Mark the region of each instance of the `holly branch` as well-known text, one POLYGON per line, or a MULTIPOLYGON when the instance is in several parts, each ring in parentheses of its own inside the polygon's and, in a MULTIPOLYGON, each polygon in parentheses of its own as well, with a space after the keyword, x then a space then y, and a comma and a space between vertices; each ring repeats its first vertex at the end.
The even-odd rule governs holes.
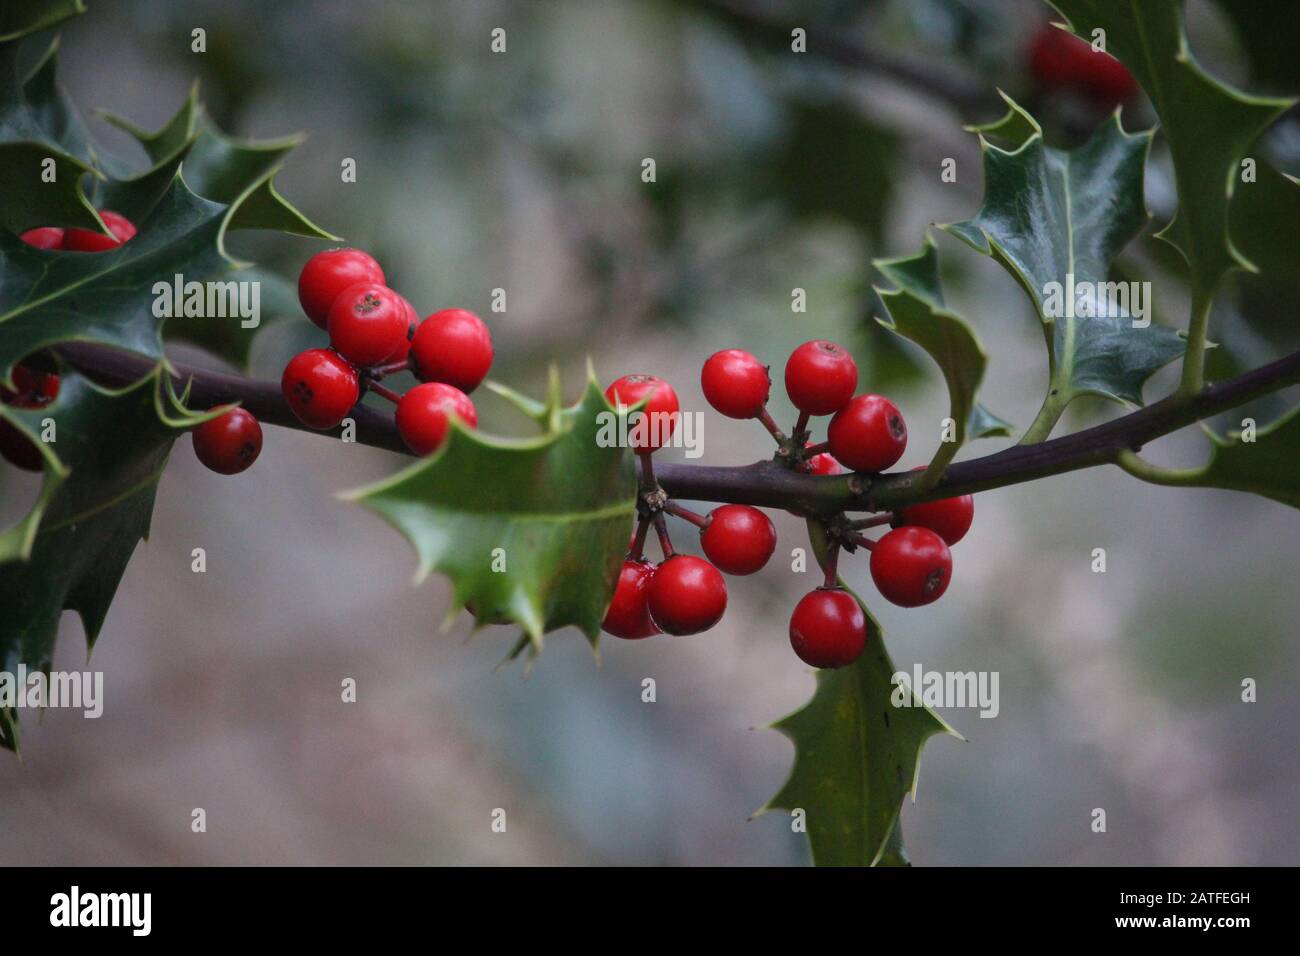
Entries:
MULTIPOLYGON (((660 485, 674 498, 779 507, 795 506, 814 512, 893 510, 911 504, 1013 485, 1099 465, 1119 464, 1121 458, 1164 435, 1300 382, 1300 350, 1258 368, 1208 386, 1192 396, 1176 394, 1112 420, 1062 437, 1016 447, 949 466, 939 483, 924 489, 919 472, 887 474, 872 478, 863 475, 823 476, 799 473, 771 460, 744 466, 709 466, 661 462, 654 468, 660 485)), ((263 422, 325 435, 338 431, 315 432, 302 424, 286 404, 279 384, 172 362, 172 374, 178 388, 189 386, 189 404, 197 410, 237 402, 263 422)), ((56 350, 69 364, 102 385, 123 386, 150 375, 156 365, 151 358, 89 343, 64 343, 56 350)), ((357 443, 409 454, 391 416, 359 404, 352 412, 357 443)))

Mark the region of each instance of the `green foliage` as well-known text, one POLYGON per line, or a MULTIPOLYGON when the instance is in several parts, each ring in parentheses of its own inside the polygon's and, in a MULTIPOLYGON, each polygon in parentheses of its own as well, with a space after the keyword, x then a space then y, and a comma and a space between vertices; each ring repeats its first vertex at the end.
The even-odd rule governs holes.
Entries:
POLYGON ((1212 77, 1199 66, 1187 43, 1180 0, 1144 0, 1140 3, 1105 0, 1051 0, 1077 34, 1089 39, 1097 28, 1105 31, 1107 51, 1125 63, 1149 96, 1159 116, 1174 167, 1179 203, 1178 213, 1160 234, 1183 253, 1194 281, 1201 289, 1213 289, 1225 271, 1248 264, 1233 244, 1227 228, 1229 202, 1239 176, 1238 163, 1252 141, 1290 105, 1290 100, 1244 95, 1212 77))
POLYGON ((1240 430, 1221 437, 1208 428, 1203 428, 1211 442, 1211 457, 1204 466, 1189 469, 1167 470, 1148 465, 1133 455, 1126 456, 1120 464, 1137 477, 1158 484, 1174 486, 1220 488, 1254 493, 1300 509, 1300 407, 1291 410, 1275 421, 1257 429, 1251 441, 1243 441, 1240 430))
MULTIPOLYGON (((868 647, 856 663, 842 669, 818 671, 815 696, 801 709, 772 725, 795 744, 795 762, 788 780, 761 813, 772 809, 803 810, 814 862, 820 866, 908 865, 898 821, 904 796, 914 791, 921 749, 928 738, 941 732, 959 736, 941 717, 913 696, 912 706, 896 707, 890 700, 896 689, 891 679, 896 670, 884 646, 880 625, 862 604, 868 625, 868 647)), ((816 523, 809 522, 809 530, 819 561, 825 561, 826 545, 824 534, 816 523)))
MULTIPOLYGON (((138 541, 147 536, 157 484, 174 440, 185 430, 211 416, 187 413, 158 372, 121 391, 102 390, 75 373, 65 372, 57 401, 44 409, 22 410, 0 405, 0 413, 36 440, 47 417, 56 424, 55 442, 36 442, 48 464, 37 503, 26 519, 0 536, 0 593, 5 594, 5 612, 0 618, 0 668, 13 673, 19 663, 46 671, 51 665, 59 617, 66 608, 80 613, 88 643, 93 646, 117 587, 138 541)), ((12 714, 5 721, 13 732, 12 714)))
POLYGON ((528 440, 496 439, 457 427, 441 451, 392 477, 349 495, 386 519, 410 540, 419 557, 418 580, 437 570, 447 575, 453 584, 452 614, 469 604, 479 623, 514 623, 521 625, 535 653, 541 649, 544 633, 569 625, 578 627, 595 647, 604 613, 614 589, 635 514, 636 479, 632 453, 623 445, 598 441, 607 422, 618 418, 592 377, 579 403, 569 408, 560 408, 558 381, 553 377, 549 402, 521 406, 545 425, 544 435, 528 440))
MULTIPOLYGON (((226 234, 235 229, 267 229, 328 238, 276 194, 271 180, 294 139, 267 144, 231 142, 205 121, 194 91, 171 121, 155 134, 136 133, 154 165, 138 171, 100 150, 57 82, 57 42, 49 46, 25 80, 18 75, 18 39, 79 10, 79 5, 52 1, 9 4, 0 15, 0 239, 0 379, 10 384, 13 366, 26 357, 69 341, 96 342, 162 360, 162 318, 154 315, 154 284, 180 274, 189 282, 226 276, 241 266, 225 253, 226 234), (119 248, 92 255, 35 250, 12 234, 42 224, 103 229, 91 202, 125 213, 139 224, 139 234, 119 248), (41 182, 41 159, 55 159, 55 182, 41 182)), ((0 626, 0 662, 5 667, 49 668, 58 619, 66 608, 80 613, 89 643, 94 642, 135 544, 147 534, 157 480, 176 436, 209 416, 187 413, 159 372, 132 387, 115 392, 99 388, 65 368, 58 400, 43 410, 0 406, 0 415, 35 438, 48 417, 56 427, 54 443, 36 442, 46 464, 42 490, 30 513, 0 534, 0 588, 7 600, 0 626)), ((207 326, 189 336, 221 347, 227 357, 246 358, 250 334, 225 341, 207 326)), ((0 715, 0 743, 16 746, 16 723, 12 713, 0 715)), ((198 319, 229 334, 239 320, 198 319)))
POLYGON ((1049 284, 1092 283, 1096 289, 1109 280, 1110 265, 1120 250, 1140 232, 1148 217, 1143 197, 1143 177, 1151 133, 1130 135, 1121 128, 1117 115, 1095 132, 1088 142, 1070 153, 1045 146, 1038 123, 1010 99, 1008 115, 993 125, 978 128, 984 157, 986 188, 984 202, 974 218, 942 227, 980 252, 994 258, 1016 278, 1035 305, 1045 331, 1051 369, 1048 395, 1058 410, 1080 395, 1089 394, 1140 405, 1143 382, 1184 350, 1176 332, 1156 324, 1137 328, 1127 315, 1075 316, 1072 309, 1059 310, 1047 291, 1049 284))
POLYGON ((1007 425, 976 404, 975 396, 987 364, 987 357, 981 344, 966 320, 945 306, 939 275, 937 251, 927 235, 921 252, 913 256, 875 261, 876 267, 899 287, 892 291, 876 290, 890 317, 880 321, 882 325, 921 346, 939 366, 947 383, 950 399, 950 415, 956 427, 955 441, 941 443, 932 460, 924 480, 932 485, 969 437, 977 438, 1006 433, 1007 425))

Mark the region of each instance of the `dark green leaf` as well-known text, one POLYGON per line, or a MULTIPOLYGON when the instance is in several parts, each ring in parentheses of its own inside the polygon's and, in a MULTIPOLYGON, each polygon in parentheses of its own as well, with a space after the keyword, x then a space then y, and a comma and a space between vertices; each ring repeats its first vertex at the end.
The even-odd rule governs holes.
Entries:
POLYGON ((603 616, 613 591, 634 518, 636 481, 632 453, 625 447, 598 443, 604 415, 615 416, 593 378, 579 403, 558 413, 544 436, 525 440, 496 439, 457 427, 442 450, 398 474, 349 496, 384 517, 411 541, 419 557, 419 580, 436 570, 449 576, 453 586, 452 613, 468 603, 480 622, 516 621, 530 638, 534 652, 541 649, 542 634, 567 625, 577 626, 595 646, 603 616), (494 570, 494 562, 504 559, 505 571, 494 570))
MULTIPOLYGON (((875 261, 875 266, 899 287, 892 291, 876 290, 890 318, 880 320, 882 325, 922 347, 940 367, 948 387, 951 419, 955 423, 953 440, 941 442, 927 472, 927 481, 937 481, 944 469, 968 438, 967 427, 976 412, 975 395, 985 372, 987 357, 975 333, 965 319, 945 306, 939 276, 937 251, 927 235, 921 252, 909 257, 875 261)), ((986 423, 980 420, 980 429, 969 437, 980 437, 986 423)))
MULTIPOLYGON (((863 604, 868 624, 868 647, 860 659, 848 668, 818 671, 816 693, 807 705, 773 725, 795 744, 795 762, 789 779, 762 811, 803 809, 814 861, 817 866, 907 865, 899 823, 902 799, 914 790, 921 748, 932 735, 945 732, 961 738, 940 716, 913 697, 913 707, 896 707, 891 701, 895 668, 885 648, 879 624, 863 604)), ((825 553, 825 537, 816 523, 809 522, 809 531, 819 558, 825 553)))
POLYGON ((1153 373, 1183 352, 1185 343, 1175 331, 1153 324, 1141 328, 1106 292, 1111 262, 1124 246, 1140 232, 1148 217, 1143 196, 1143 175, 1151 133, 1129 135, 1121 128, 1117 115, 1098 129, 1087 143, 1070 153, 1046 147, 1036 121, 1009 99, 1010 114, 980 133, 992 131, 1012 149, 996 145, 985 135, 981 136, 986 182, 984 202, 975 218, 942 227, 1003 265, 1027 291, 1043 323, 1050 357, 1050 391, 1061 407, 1083 394, 1096 394, 1116 401, 1141 404, 1141 386, 1153 373), (1108 317, 1075 315, 1070 293, 1055 301, 1051 292, 1052 284, 1064 292, 1072 281, 1078 288, 1093 288, 1110 313, 1108 317))
POLYGON ((50 668, 59 618, 66 608, 80 613, 89 646, 93 646, 119 582, 138 541, 147 536, 157 483, 175 438, 210 415, 190 415, 161 383, 159 372, 121 391, 104 391, 70 370, 64 373, 57 401, 44 409, 26 410, 0 405, 0 414, 36 439, 46 418, 54 420, 55 442, 36 442, 48 462, 37 506, 23 521, 0 536, 0 592, 5 595, 4 615, 0 615, 0 668, 12 673, 20 662, 33 670, 50 668))
POLYGON ((1107 51, 1122 61, 1146 91, 1158 113, 1174 166, 1180 207, 1174 219, 1159 233, 1182 252, 1199 287, 1212 290, 1224 272, 1247 263, 1232 244, 1228 230, 1229 200, 1239 179, 1239 163, 1249 145, 1291 104, 1290 100, 1251 96, 1235 90, 1205 73, 1188 47, 1180 0, 1127 0, 1051 0, 1076 33, 1089 39, 1095 29, 1105 30, 1107 51))

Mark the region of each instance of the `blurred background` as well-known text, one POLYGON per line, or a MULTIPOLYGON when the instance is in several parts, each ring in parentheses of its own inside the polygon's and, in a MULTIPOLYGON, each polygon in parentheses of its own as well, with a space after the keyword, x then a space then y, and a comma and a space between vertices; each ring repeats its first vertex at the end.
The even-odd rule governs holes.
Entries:
MULTIPOLYGON (((1098 104, 1036 86, 1026 52, 1049 9, 1019 0, 875 0, 871 2, 303 2, 96 2, 63 32, 62 75, 74 101, 159 127, 198 77, 212 118, 237 137, 308 133, 277 184, 314 221, 373 253, 422 314, 455 304, 485 316, 498 348, 493 378, 538 394, 554 361, 575 398, 589 355, 602 381, 640 370, 671 380, 687 409, 704 411, 706 461, 739 465, 771 454, 763 429, 709 412, 698 383, 700 362, 715 349, 742 345, 779 369, 798 342, 822 336, 853 346, 866 388, 891 394, 910 422, 909 467, 929 460, 948 406, 942 379, 925 356, 878 327, 871 258, 916 252, 927 225, 972 215, 982 194, 977 140, 961 126, 997 117, 1001 87, 1041 116, 1051 145, 1077 144, 1107 113, 1098 104), (808 53, 790 52, 790 27, 808 29, 808 53), (189 51, 194 27, 207 30, 207 53, 189 51), (791 312, 792 289, 807 290, 807 313, 791 312), (343 159, 356 159, 357 182, 339 182, 343 159), (944 158, 957 160, 957 182, 939 181, 944 158), (490 311, 494 288, 507 290, 506 312, 490 311), (491 52, 493 29, 505 30, 506 53, 491 52), (643 159, 655 159, 656 182, 641 181, 643 159)), ((789 549, 807 545, 800 520, 778 513, 778 555, 760 576, 730 580, 731 607, 719 627, 695 639, 603 640, 599 664, 576 631, 554 633, 534 670, 496 669, 516 632, 491 627, 470 638, 468 615, 441 634, 449 590, 439 578, 413 589, 414 554, 399 534, 334 494, 395 471, 399 456, 271 428, 259 465, 235 481, 203 470, 182 440, 160 485, 151 539, 137 550, 90 662, 105 673, 105 716, 94 721, 68 710, 23 718, 23 759, 0 754, 0 864, 804 864, 808 853, 781 813, 748 820, 786 778, 793 748, 766 726, 810 697, 814 678, 788 649, 786 619, 814 577, 790 572, 789 549), (207 573, 190 572, 192 548, 207 549, 207 573), (357 703, 339 702, 344 678, 358 682, 357 703), (190 832, 193 808, 207 811, 207 833, 190 832), (657 703, 640 701, 645 677, 657 681, 657 703), (507 832, 491 832, 493 809, 507 810, 507 832)), ((945 600, 912 612, 873 602, 898 667, 1000 672, 1000 714, 943 711, 968 742, 936 737, 924 751, 917 802, 902 813, 907 848, 917 864, 1296 864, 1300 802, 1297 513, 1251 495, 1151 487, 1104 468, 982 494, 945 600), (1258 681, 1258 703, 1241 702, 1242 679, 1258 681), (1108 833, 1090 832, 1095 807, 1106 808, 1108 833), (1092 573, 1093 548, 1106 549, 1107 573, 1092 573)), ((1022 429, 1036 414, 1047 376, 1041 334, 1029 302, 999 267, 938 236, 949 300, 974 323, 991 357, 981 401, 1022 429)), ((1188 3, 1192 48, 1214 73, 1257 92, 1300 92, 1297 21, 1285 1, 1188 3)), ((1296 349, 1297 263, 1288 272, 1230 279, 1216 305, 1213 377, 1296 349)), ((1124 255, 1122 272, 1154 280, 1158 322, 1185 324, 1186 283, 1170 254, 1145 237, 1124 255)), ((320 332, 285 308, 252 344, 253 373, 275 379, 286 358, 320 332)), ((321 243, 243 234, 234 251, 290 279, 321 243)), ((1300 123, 1289 116, 1255 150, 1279 169, 1300 175, 1300 123)), ((1168 164, 1158 140, 1146 192, 1158 225, 1175 207, 1168 164)), ((1158 463, 1196 464, 1207 450, 1195 428, 1147 450, 1158 463)), ((527 424, 497 399, 477 394, 482 429, 522 434, 527 424)), ((55 668, 86 667, 80 622, 65 615, 55 668)), ((8 468, 0 476, 4 516, 20 513, 35 487, 8 468)), ((1081 428, 1123 410, 1080 400, 1058 430, 1081 428)), ((95 118, 102 140, 145 164, 136 144, 95 118)), ((1141 97, 1123 109, 1128 129, 1155 122, 1141 97)), ((1276 415, 1277 401, 1241 411, 1220 426, 1276 415)), ((1267 247, 1274 225, 1250 220, 1234 225, 1267 247)), ((845 574, 872 601, 865 559, 855 560, 845 574)), ((1149 399, 1169 391, 1176 369, 1149 383, 1149 399)), ((794 415, 777 387, 772 412, 787 424, 794 415)), ((991 453, 1009 441, 969 445, 962 458, 991 453)), ((180 345, 186 360, 218 361, 180 345)))

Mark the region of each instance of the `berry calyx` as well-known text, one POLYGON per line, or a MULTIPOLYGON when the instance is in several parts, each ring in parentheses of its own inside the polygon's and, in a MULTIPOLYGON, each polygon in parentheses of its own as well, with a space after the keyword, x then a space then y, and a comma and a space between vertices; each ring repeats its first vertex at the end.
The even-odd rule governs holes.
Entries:
POLYGON ((855 361, 847 350, 832 342, 821 340, 813 340, 800 345, 790 356, 785 369, 785 385, 790 400, 800 411, 809 415, 825 415, 834 413, 848 403, 857 387, 858 371, 855 361))
POLYGON ((645 638, 660 632, 651 617, 647 601, 648 588, 656 570, 655 566, 647 562, 627 559, 623 563, 613 598, 602 623, 603 630, 616 637, 632 640, 645 638))
POLYGON ((720 572, 709 562, 691 555, 674 554, 659 566, 650 582, 647 593, 648 606, 654 623, 665 633, 681 636, 699 633, 713 627, 722 617, 728 602, 725 581, 720 572))
POLYGON ((865 615, 860 604, 851 594, 840 588, 819 588, 804 596, 795 607, 790 620, 789 635, 792 648, 800 659, 811 666, 819 668, 838 668, 852 664, 862 653, 867 643, 867 635, 865 615))
POLYGON ((254 463, 261 451, 263 438, 260 426, 256 418, 244 408, 234 408, 222 415, 197 426, 192 433, 194 451, 199 460, 212 471, 225 475, 232 475, 244 471, 254 463))
POLYGON ((880 473, 898 462, 906 448, 907 432, 903 417, 895 405, 883 396, 867 394, 854 397, 832 418, 827 432, 831 454, 842 464, 854 471, 880 473))
POLYGON ((486 377, 493 361, 494 352, 490 333, 485 323, 473 312, 458 308, 448 308, 431 314, 419 324, 412 339, 410 349, 415 373, 423 382, 439 382, 454 386, 467 394, 473 391, 486 377))
POLYGON ((451 415, 459 418, 469 429, 477 426, 476 410, 468 396, 453 386, 442 383, 424 383, 413 388, 402 397, 396 408, 396 424, 403 440, 416 455, 425 456, 433 453, 444 443, 449 433, 451 415))
POLYGON ((48 250, 61 249, 63 245, 64 235, 64 229, 56 227, 39 227, 24 232, 19 235, 20 240, 31 247, 48 250))
POLYGON ((873 580, 882 596, 894 604, 905 607, 923 606, 937 600, 945 591, 951 579, 952 563, 948 547, 939 534, 927 528, 915 526, 905 526, 889 531, 871 549, 870 568, 873 580))
POLYGON ((738 349, 726 349, 713 354, 703 365, 701 375, 702 390, 710 405, 722 414, 735 419, 755 418, 763 409, 770 393, 770 377, 767 368, 751 353, 738 349))
POLYGON ((713 510, 700 531, 701 546, 709 560, 722 571, 734 575, 746 575, 755 573, 763 567, 773 554, 777 540, 774 526, 768 516, 758 509, 747 505, 725 504, 713 510))
POLYGON ((112 235, 105 235, 98 231, 74 227, 64 230, 62 249, 69 251, 90 252, 100 252, 116 248, 136 235, 136 227, 124 216, 110 210, 99 210, 99 216, 112 235))
POLYGON ((382 284, 362 283, 347 288, 338 295, 330 309, 327 324, 332 347, 348 360, 361 367, 373 366, 386 362, 405 342, 409 323, 406 310, 396 293, 382 284))
POLYGON ((936 533, 950 546, 961 540, 969 530, 973 521, 974 508, 972 495, 964 495, 956 497, 907 506, 898 512, 897 521, 898 526, 916 526, 930 529, 936 533))
POLYGON ((283 373, 281 384, 284 397, 299 420, 311 428, 326 429, 337 426, 359 400, 359 378, 355 369, 333 350, 320 348, 304 351, 290 360, 283 373))
POLYGON ((352 248, 339 248, 320 252, 311 257, 301 270, 298 282, 299 301, 305 313, 313 323, 323 329, 327 327, 329 313, 335 299, 348 287, 363 283, 386 285, 386 278, 380 265, 368 253, 352 248))
POLYGON ((639 452, 653 452, 668 442, 680 416, 678 399, 673 388, 657 376, 645 374, 631 374, 619 378, 606 389, 605 396, 613 407, 631 408, 646 398, 646 403, 639 418, 630 419, 629 446, 639 452))

